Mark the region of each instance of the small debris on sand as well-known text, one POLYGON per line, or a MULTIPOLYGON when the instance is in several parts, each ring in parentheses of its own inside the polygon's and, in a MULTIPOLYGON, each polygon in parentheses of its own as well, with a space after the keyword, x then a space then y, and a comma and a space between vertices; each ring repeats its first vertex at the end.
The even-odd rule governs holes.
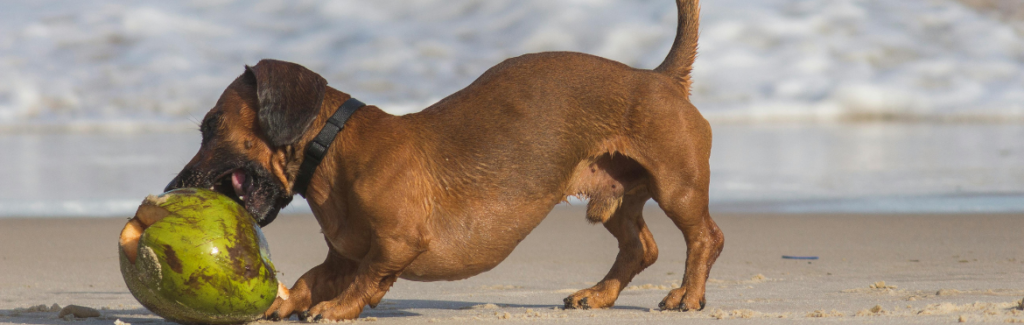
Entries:
POLYGON ((488 304, 484 304, 474 305, 469 307, 463 308, 466 309, 478 310, 483 309, 500 309, 500 306, 497 305, 492 303, 486 303, 488 304))
POLYGON ((60 318, 64 318, 69 315, 72 315, 76 318, 81 318, 100 317, 101 315, 99 311, 95 309, 87 307, 74 305, 68 305, 61 310, 58 316, 60 318))
MULTIPOLYGON (((502 319, 511 319, 511 314, 509 312, 505 312, 505 313, 499 315, 499 318, 502 319)), ((497 315, 497 312, 496 313, 497 315)))
MULTIPOLYGON (((19 311, 26 313, 45 312, 49 312, 49 308, 45 305, 42 304, 38 305, 26 308, 23 308, 19 311)), ((18 310, 17 308, 16 311, 18 310)))
POLYGON ((906 290, 901 291, 897 290, 898 287, 894 285, 889 285, 884 281, 878 281, 871 284, 867 287, 863 287, 851 289, 845 289, 840 292, 847 293, 853 293, 876 294, 884 294, 893 295, 899 292, 905 292, 906 290))
POLYGON ((516 289, 521 288, 521 286, 509 285, 492 285, 490 286, 481 286, 481 289, 494 290, 505 290, 516 289))
POLYGON ((131 323, 124 322, 119 319, 117 319, 114 321, 114 325, 131 325, 131 323))
MULTIPOLYGON (((752 276, 749 280, 725 280, 710 278, 707 281, 707 283, 722 284, 752 284, 765 282, 772 280, 761 274, 757 274, 752 276)), ((673 288, 677 288, 681 286, 681 282, 675 282, 671 283, 673 288)))
POLYGON ((835 317, 840 317, 844 316, 843 313, 842 313, 834 309, 829 312, 827 312, 823 310, 816 310, 812 312, 807 314, 806 317, 818 318, 835 317))
POLYGON ((868 287, 874 289, 897 289, 897 286, 892 285, 892 286, 886 284, 885 281, 879 281, 872 284, 868 287))
POLYGON ((762 316, 762 313, 755 311, 747 309, 741 309, 729 311, 725 311, 720 309, 714 309, 710 314, 711 317, 721 320, 724 319, 736 319, 734 318, 744 319, 757 318, 762 316))
MULTIPOLYGON (((39 304, 41 305, 37 305, 25 308, 16 308, 10 311, 7 316, 15 317, 25 313, 51 312, 51 308, 50 308, 45 305, 39 304)), ((56 304, 53 305, 59 308, 56 304)))
POLYGON ((632 290, 668 290, 672 289, 672 287, 664 285, 644 284, 642 285, 627 286, 624 290, 634 291, 632 290))
POLYGON ((921 315, 940 315, 951 314, 961 312, 979 312, 985 315, 995 315, 1006 314, 1011 315, 1015 312, 1014 308, 1019 303, 1015 301, 1011 303, 993 303, 977 302, 970 304, 958 305, 948 302, 927 305, 916 314, 921 315))
POLYGON ((854 315, 858 316, 875 316, 879 315, 886 314, 886 311, 879 305, 877 305, 869 309, 866 309, 859 311, 854 315))
POLYGON ((947 314, 958 311, 958 306, 948 302, 943 303, 935 304, 931 304, 927 306, 923 309, 918 312, 919 315, 928 315, 947 314))

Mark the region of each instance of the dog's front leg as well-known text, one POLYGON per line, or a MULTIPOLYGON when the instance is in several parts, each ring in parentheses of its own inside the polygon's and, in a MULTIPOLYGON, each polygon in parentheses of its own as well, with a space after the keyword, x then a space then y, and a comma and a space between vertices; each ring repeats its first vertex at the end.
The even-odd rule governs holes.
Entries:
POLYGON ((396 280, 403 270, 418 256, 426 249, 426 242, 421 240, 410 240, 400 237, 382 238, 378 237, 371 245, 370 251, 359 264, 352 278, 351 283, 334 298, 317 303, 307 314, 306 321, 333 320, 345 320, 357 318, 366 305, 373 307, 377 305, 396 280))
POLYGON ((311 269, 298 279, 288 292, 280 293, 271 306, 265 313, 265 318, 271 320, 288 319, 292 314, 299 313, 300 318, 304 318, 307 311, 317 303, 334 298, 350 285, 359 266, 358 262, 345 258, 333 250, 329 250, 326 260, 321 264, 311 269))

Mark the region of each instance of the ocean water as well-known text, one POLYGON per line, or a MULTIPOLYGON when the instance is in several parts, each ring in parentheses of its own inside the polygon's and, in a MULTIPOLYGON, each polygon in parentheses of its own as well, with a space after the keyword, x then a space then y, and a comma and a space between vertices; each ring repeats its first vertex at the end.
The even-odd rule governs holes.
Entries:
POLYGON ((713 210, 748 212, 814 212, 989 213, 1024 212, 1024 135, 1024 125, 979 123, 907 123, 875 122, 868 123, 804 124, 714 125, 714 140, 711 163, 712 174, 711 195, 713 210))
MULTIPOLYGON (((333 85, 371 103, 391 107, 401 113, 412 112, 467 85, 489 67, 509 57, 540 51, 577 51, 602 56, 641 68, 655 68, 666 55, 675 35, 676 11, 673 0, 341 0, 337 1, 227 0, 158 1, 90 0, 70 1, 6 1, 0 13, 0 106, 0 130, 68 129, 103 130, 178 129, 210 108, 225 85, 263 57, 298 62, 323 75, 333 85)), ((1024 23, 999 15, 1019 7, 1019 0, 995 0, 991 10, 975 10, 962 0, 717 0, 703 2, 699 56, 695 65, 693 99, 710 119, 733 121, 834 121, 884 118, 935 121, 1024 121, 1024 23)))
MULTIPOLYGON (((801 212, 912 212, 921 213, 1024 212, 1024 140, 1024 125, 1013 124, 840 123, 834 124, 714 124, 711 194, 712 212, 782 213, 801 212)), ((0 180, 0 217, 25 216, 130 216, 147 194, 157 194, 198 150, 200 136, 194 131, 177 133, 105 134, 0 134, 0 180)), ((298 197, 285 212, 308 212, 308 206, 298 197)))
MULTIPOLYGON (((158 192, 199 147, 195 125, 230 81, 262 57, 298 62, 323 75, 331 85, 397 115, 414 112, 465 86, 491 66, 513 56, 540 51, 577 51, 602 56, 640 68, 656 67, 668 51, 675 33, 676 11, 672 0, 478 0, 282 1, 276 0, 108 1, 65 1, 6 1, 0 11, 0 113, 0 216, 101 216, 130 214, 145 195, 158 192)), ((1024 134, 1024 28, 1017 0, 993 0, 990 6, 969 6, 962 0, 719 0, 702 2, 702 27, 692 100, 714 126, 712 204, 715 211, 1024 212, 1021 138, 1024 134)), ((288 212, 309 211, 298 199, 288 212)))

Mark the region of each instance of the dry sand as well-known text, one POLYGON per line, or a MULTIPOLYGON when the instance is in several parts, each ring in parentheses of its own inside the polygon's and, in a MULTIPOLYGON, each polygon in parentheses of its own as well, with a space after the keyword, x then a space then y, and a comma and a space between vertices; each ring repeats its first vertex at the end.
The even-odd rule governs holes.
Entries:
MULTIPOLYGON (((593 324, 666 323, 789 323, 793 322, 880 323, 1024 322, 1024 313, 1019 306, 1024 290, 1024 215, 715 215, 726 236, 726 248, 712 272, 704 312, 657 312, 657 304, 670 287, 677 286, 684 269, 685 246, 681 233, 652 205, 645 214, 660 247, 659 262, 640 274, 621 295, 615 308, 604 310, 561 310, 561 298, 602 278, 617 253, 615 240, 601 227, 586 224, 581 206, 557 208, 500 267, 464 281, 425 283, 399 280, 377 308, 364 311, 362 320, 384 324, 453 323, 568 323, 593 324), (814 261, 781 259, 781 255, 807 255, 821 257, 814 261)), ((127 218, 104 219, 0 219, 0 323, 61 324, 165 323, 135 302, 120 277, 116 252, 116 237, 127 218), (71 304, 100 309, 102 317, 71 321, 59 318, 53 303, 61 307, 71 304)), ((308 215, 287 215, 265 229, 282 279, 290 285, 297 277, 323 259, 326 249, 314 219, 308 215)))

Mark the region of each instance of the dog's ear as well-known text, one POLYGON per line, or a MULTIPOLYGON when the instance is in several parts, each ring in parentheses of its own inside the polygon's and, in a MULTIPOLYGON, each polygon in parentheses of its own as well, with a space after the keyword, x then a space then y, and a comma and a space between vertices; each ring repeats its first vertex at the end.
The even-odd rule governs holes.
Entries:
POLYGON ((293 144, 304 134, 319 112, 325 94, 327 81, 319 75, 298 64, 276 60, 264 59, 252 67, 247 66, 243 78, 245 82, 255 85, 258 102, 258 121, 272 146, 279 147, 293 144))

